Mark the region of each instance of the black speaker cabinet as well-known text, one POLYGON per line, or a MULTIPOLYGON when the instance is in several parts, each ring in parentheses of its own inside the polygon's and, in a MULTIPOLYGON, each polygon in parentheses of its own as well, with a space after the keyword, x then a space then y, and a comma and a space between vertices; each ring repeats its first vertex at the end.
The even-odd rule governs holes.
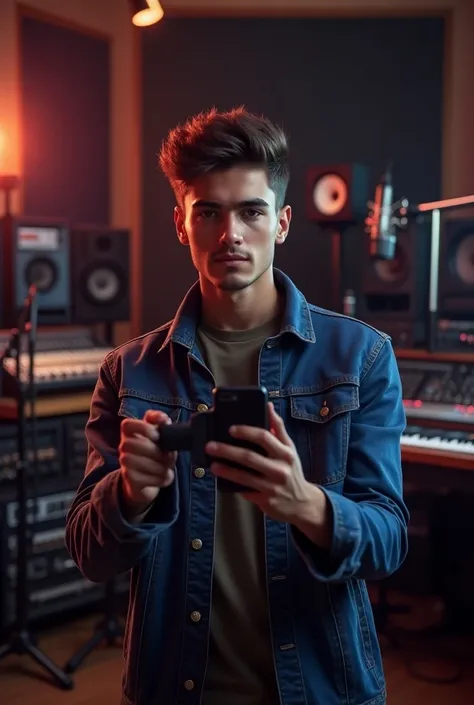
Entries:
POLYGON ((73 291, 73 322, 78 323, 110 323, 130 320, 130 271, 130 232, 126 229, 118 229, 81 225, 71 227, 71 260, 73 291))
POLYGON ((431 241, 430 224, 414 222, 407 230, 398 232, 395 256, 392 260, 372 259, 370 255, 370 241, 367 234, 363 234, 363 245, 361 249, 360 280, 357 302, 357 317, 392 336, 395 347, 412 347, 423 346, 428 342, 430 245, 431 241))
POLYGON ((440 252, 439 285, 439 297, 438 301, 440 318, 457 319, 474 321, 474 218, 470 219, 451 219, 446 221, 442 230, 440 252))
POLYGON ((38 325, 66 324, 70 322, 70 277, 69 228, 66 222, 53 218, 37 218, 22 216, 5 216, 0 221, 0 241, 1 245, 3 305, 2 327, 7 328, 15 326, 31 285, 35 284, 37 291, 38 325))
POLYGON ((367 216, 369 195, 369 171, 366 166, 359 164, 346 164, 319 165, 313 166, 307 170, 306 181, 306 193, 307 215, 309 219, 321 223, 347 223, 356 222, 367 216))

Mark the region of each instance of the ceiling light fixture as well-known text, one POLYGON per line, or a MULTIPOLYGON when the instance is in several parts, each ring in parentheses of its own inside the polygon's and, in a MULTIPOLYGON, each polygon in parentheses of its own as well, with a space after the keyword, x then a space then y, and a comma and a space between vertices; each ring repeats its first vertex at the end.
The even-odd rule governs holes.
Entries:
POLYGON ((131 0, 131 5, 132 3, 134 13, 132 19, 133 24, 139 27, 149 26, 161 20, 164 15, 163 9, 159 0, 131 0))

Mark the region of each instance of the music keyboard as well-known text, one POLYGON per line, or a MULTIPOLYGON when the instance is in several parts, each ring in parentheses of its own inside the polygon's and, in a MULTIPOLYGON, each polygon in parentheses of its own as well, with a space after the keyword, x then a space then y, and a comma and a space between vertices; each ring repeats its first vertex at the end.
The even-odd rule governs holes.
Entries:
MULTIPOLYGON (((34 381, 37 393, 59 392, 70 389, 92 389, 96 383, 100 367, 110 347, 97 342, 89 329, 85 328, 48 331, 38 330, 34 360, 34 381)), ((2 393, 6 396, 16 396, 15 378, 16 374, 16 356, 7 358, 4 362, 3 388, 2 393)), ((20 358, 20 374, 22 382, 27 384, 29 380, 29 356, 26 347, 26 339, 23 337, 20 358)), ((9 333, 0 333, 0 348, 4 348, 8 342, 9 333)))
POLYGON ((456 453, 470 454, 474 456, 474 433, 451 430, 412 426, 408 426, 402 437, 402 447, 407 447, 434 450, 441 450, 456 453))
POLYGON ((407 426, 401 440, 402 458, 403 462, 431 465, 435 467, 447 467, 474 471, 474 432, 451 430, 414 426, 407 426))
MULTIPOLYGON (((88 349, 41 352, 36 354, 34 361, 34 381, 37 386, 49 388, 73 387, 87 385, 94 386, 101 365, 110 348, 99 347, 88 349)), ((20 372, 22 382, 26 384, 29 380, 29 356, 22 353, 20 357, 20 372)), ((16 373, 16 360, 8 359, 4 364, 6 370, 13 378, 16 373)))

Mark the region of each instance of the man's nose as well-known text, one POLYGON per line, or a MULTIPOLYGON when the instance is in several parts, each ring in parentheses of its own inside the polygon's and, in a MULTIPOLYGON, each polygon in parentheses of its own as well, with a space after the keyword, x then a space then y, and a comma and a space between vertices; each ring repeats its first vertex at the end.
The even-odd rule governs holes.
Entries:
POLYGON ((239 224, 237 218, 233 214, 229 214, 222 219, 222 228, 220 236, 220 240, 221 244, 228 244, 226 245, 238 244, 242 242, 242 235, 240 231, 239 224))

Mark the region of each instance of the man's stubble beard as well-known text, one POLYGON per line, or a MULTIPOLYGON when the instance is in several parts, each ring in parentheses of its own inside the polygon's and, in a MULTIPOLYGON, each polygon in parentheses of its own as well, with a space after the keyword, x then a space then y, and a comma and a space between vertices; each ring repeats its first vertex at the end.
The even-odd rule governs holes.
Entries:
POLYGON ((217 287, 223 291, 240 291, 250 286, 254 283, 255 279, 243 281, 222 281, 218 283, 217 287))
POLYGON ((223 291, 240 291, 251 286, 261 278, 273 265, 273 258, 264 269, 259 273, 254 276, 249 278, 245 280, 224 280, 218 283, 218 288, 223 291))

